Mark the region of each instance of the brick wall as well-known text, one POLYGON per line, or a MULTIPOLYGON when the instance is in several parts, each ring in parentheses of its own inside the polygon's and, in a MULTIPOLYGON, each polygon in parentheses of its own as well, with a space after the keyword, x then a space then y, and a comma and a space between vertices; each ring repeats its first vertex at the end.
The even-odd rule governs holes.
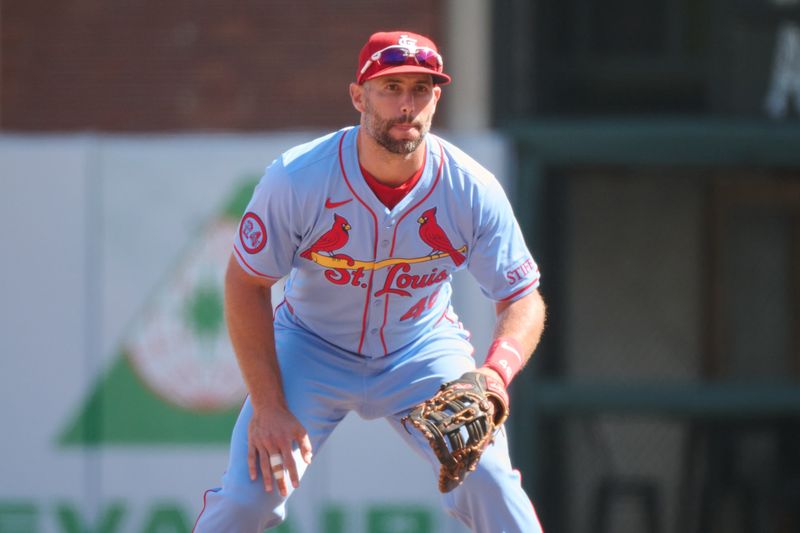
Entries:
POLYGON ((8 131, 108 131, 263 130, 337 127, 357 121, 346 87, 355 74, 358 51, 372 31, 405 28, 428 34, 441 43, 443 0, 371 1, 339 0, 0 0, 0 107, 0 129, 8 131))

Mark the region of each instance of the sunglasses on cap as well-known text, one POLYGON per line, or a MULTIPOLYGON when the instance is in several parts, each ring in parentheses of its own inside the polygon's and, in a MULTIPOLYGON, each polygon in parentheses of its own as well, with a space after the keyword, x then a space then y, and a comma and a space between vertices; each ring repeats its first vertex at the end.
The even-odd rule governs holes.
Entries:
POLYGON ((419 65, 435 71, 440 72, 443 67, 443 60, 441 55, 430 47, 416 47, 412 48, 400 45, 391 45, 372 54, 365 63, 360 72, 360 76, 364 75, 371 65, 376 64, 392 66, 398 66, 407 64, 413 60, 419 65))

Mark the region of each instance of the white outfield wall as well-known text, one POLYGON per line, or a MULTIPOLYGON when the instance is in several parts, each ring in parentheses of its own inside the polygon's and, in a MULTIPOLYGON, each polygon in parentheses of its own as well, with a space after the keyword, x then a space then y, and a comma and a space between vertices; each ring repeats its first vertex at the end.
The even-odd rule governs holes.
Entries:
MULTIPOLYGON (((0 345, 0 533, 76 532, 175 533, 189 531, 201 507, 203 490, 217 485, 227 460, 227 437, 243 391, 221 318, 221 274, 236 221, 230 215, 237 191, 246 191, 281 150, 317 136, 314 132, 256 135, 108 136, 104 135, 0 136, 0 243, 2 250, 0 345)), ((331 437, 291 502, 289 521, 277 531, 296 533, 453 533, 465 530, 440 510, 434 475, 382 421, 368 423, 351 414, 331 437)), ((455 304, 481 355, 488 345, 493 309, 466 273, 456 278, 455 304)), ((463 138, 446 135, 503 179, 512 167, 504 139, 486 133, 463 138)))

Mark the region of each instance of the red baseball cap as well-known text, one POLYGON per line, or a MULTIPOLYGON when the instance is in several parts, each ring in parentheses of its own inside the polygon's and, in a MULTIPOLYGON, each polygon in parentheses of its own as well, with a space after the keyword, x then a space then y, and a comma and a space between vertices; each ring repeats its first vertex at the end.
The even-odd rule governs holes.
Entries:
POLYGON ((362 84, 370 79, 391 74, 415 73, 432 74, 433 82, 440 85, 450 83, 451 77, 443 72, 443 61, 436 45, 432 40, 422 35, 407 31, 393 31, 373 33, 360 52, 358 68, 356 74, 357 83, 362 84))

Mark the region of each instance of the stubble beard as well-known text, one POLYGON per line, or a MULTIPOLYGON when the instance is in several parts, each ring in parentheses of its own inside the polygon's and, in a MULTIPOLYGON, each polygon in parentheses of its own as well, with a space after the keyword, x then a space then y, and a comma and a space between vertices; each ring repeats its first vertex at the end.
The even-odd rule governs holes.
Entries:
POLYGON ((382 119, 376 115, 367 103, 365 109, 366 113, 365 128, 368 134, 380 145, 393 154, 406 155, 413 153, 421 144, 424 140, 430 128, 430 120, 426 123, 419 122, 415 122, 410 115, 406 115, 393 119, 382 119), (412 124, 419 129, 420 136, 416 139, 395 139, 390 135, 390 131, 393 126, 399 124, 412 124))

